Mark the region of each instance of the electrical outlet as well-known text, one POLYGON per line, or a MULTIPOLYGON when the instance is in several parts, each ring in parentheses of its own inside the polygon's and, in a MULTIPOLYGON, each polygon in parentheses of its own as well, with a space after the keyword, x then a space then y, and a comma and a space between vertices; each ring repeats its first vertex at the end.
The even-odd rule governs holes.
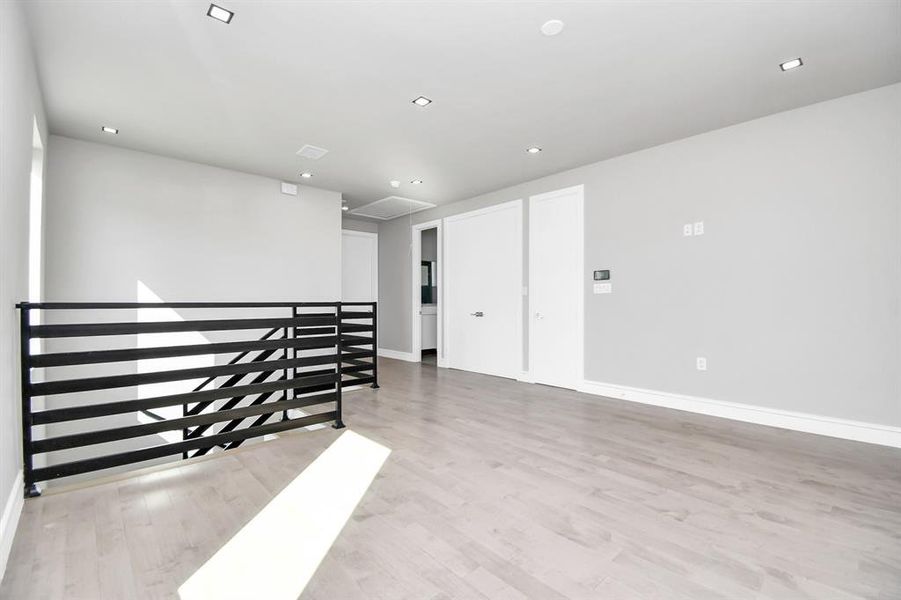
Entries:
POLYGON ((704 357, 697 357, 696 360, 696 366, 697 370, 702 371, 706 371, 707 369, 707 359, 704 357))
POLYGON ((702 221, 700 222, 695 222, 693 226, 693 232, 695 236, 704 235, 704 222, 702 221))
POLYGON ((685 224, 683 227, 683 236, 692 236, 694 231, 693 226, 690 222, 689 224, 685 224))

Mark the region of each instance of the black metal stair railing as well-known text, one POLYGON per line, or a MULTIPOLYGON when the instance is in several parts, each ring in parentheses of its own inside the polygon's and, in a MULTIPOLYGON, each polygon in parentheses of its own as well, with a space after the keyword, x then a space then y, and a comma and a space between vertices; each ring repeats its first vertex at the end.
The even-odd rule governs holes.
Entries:
POLYGON ((366 384, 378 387, 377 342, 377 307, 375 303, 270 303, 20 303, 24 468, 26 495, 37 495, 37 482, 182 454, 183 459, 204 455, 217 448, 232 449, 253 438, 330 421, 343 428, 342 388, 366 384), (99 322, 32 325, 30 315, 37 311, 110 311, 147 308, 165 308, 208 313, 225 309, 264 310, 291 309, 290 317, 196 319, 150 322, 99 322), (236 354, 227 363, 210 366, 62 379, 55 368, 135 362, 148 359, 236 354), (73 340, 86 347, 92 340, 129 339, 143 334, 210 331, 219 334, 248 331, 262 328, 266 332, 257 339, 168 346, 70 349, 73 340), (203 382, 188 392, 94 403, 85 394, 203 378, 203 382), (33 354, 31 339, 65 340, 67 351, 33 354), (110 427, 109 417, 126 418, 130 412, 151 416, 152 422, 110 427), (181 440, 147 446, 147 436, 181 430, 181 440), (333 410, 292 417, 300 409, 333 403, 333 410), (58 424, 66 433, 33 440, 36 427, 45 426, 50 435, 58 424), (153 411, 181 405, 181 418, 168 418, 153 411), (44 396, 48 406, 36 412, 31 404, 37 396, 44 396), (46 454, 48 466, 34 468, 34 455, 46 454), (34 369, 44 369, 43 381, 33 382, 34 369), (115 451, 102 445, 115 442, 115 451), (66 454, 78 450, 78 457, 66 454))
MULTIPOLYGON (((182 405, 182 413, 183 417, 199 414, 216 401, 211 401, 200 402, 189 408, 187 403, 182 405)), ((260 352, 251 362, 259 362, 269 357, 277 350, 283 348, 284 344, 275 343, 260 348, 260 352)), ((183 429, 182 434, 183 440, 199 437, 215 423, 210 423, 205 425, 199 425, 193 429, 183 429)), ((236 374, 217 387, 224 388, 234 387, 244 378, 245 374, 236 374)), ((230 399, 216 410, 227 410, 239 404, 246 396, 242 395, 230 399)), ((253 350, 245 350, 230 360, 227 364, 235 364, 245 359, 253 350)), ((199 392, 215 381, 217 377, 209 377, 193 389, 194 392, 199 392)), ((262 383, 271 375, 273 371, 264 371, 252 380, 252 384, 262 383)), ((260 341, 268 340, 272 335, 282 330, 274 327, 261 337, 260 341)), ((200 453, 206 453, 210 449, 198 449, 193 456, 188 452, 183 453, 183 458, 187 459, 200 453)), ((258 396, 264 401, 276 393, 274 391, 265 393, 258 396)), ((288 339, 287 336, 278 339, 288 339)))

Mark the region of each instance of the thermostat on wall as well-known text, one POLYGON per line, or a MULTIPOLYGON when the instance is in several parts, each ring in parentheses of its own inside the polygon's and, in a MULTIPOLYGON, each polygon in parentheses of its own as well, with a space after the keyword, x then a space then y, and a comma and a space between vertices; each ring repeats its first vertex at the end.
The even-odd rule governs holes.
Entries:
POLYGON ((595 270, 593 273, 593 279, 597 281, 610 280, 610 270, 595 270))

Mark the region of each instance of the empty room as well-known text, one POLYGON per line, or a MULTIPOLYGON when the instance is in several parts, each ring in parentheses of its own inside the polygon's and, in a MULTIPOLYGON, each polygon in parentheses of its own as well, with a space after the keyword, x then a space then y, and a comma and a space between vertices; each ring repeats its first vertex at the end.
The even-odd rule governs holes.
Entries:
POLYGON ((0 600, 496 600, 901 600, 901 0, 460 0, 0 0, 0 600))

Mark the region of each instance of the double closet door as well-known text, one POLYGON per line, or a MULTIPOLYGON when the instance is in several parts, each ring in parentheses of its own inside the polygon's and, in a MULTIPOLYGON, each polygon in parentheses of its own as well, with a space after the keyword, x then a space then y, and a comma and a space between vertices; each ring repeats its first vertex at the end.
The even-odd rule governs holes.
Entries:
POLYGON ((583 375, 583 322, 585 285, 583 281, 583 188, 579 186, 530 197, 528 236, 523 230, 523 201, 515 201, 447 218, 444 225, 445 291, 446 306, 444 320, 446 362, 448 367, 510 378, 526 378, 537 383, 577 389, 583 375), (528 262, 524 263, 523 246, 528 246, 528 262), (523 271, 528 272, 528 286, 524 287, 523 271))

